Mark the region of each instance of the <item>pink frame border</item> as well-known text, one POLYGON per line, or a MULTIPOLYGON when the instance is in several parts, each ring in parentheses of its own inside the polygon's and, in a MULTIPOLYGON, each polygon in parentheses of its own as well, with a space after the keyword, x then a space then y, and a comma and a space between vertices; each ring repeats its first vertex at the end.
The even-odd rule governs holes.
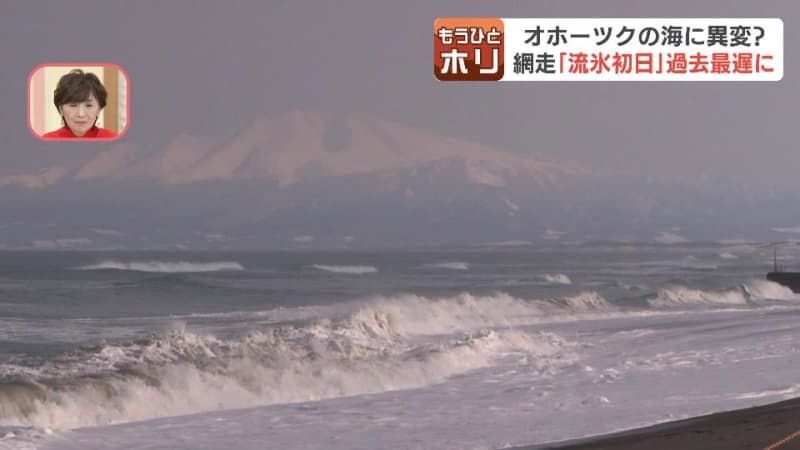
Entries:
POLYGON ((68 63, 43 63, 38 65, 32 69, 28 76, 26 89, 27 93, 27 115, 26 120, 30 133, 41 141, 48 142, 90 142, 94 141, 105 142, 115 141, 126 135, 130 125, 130 112, 131 108, 130 89, 130 78, 127 72, 120 65, 109 62, 70 62, 68 63), (124 129, 118 133, 116 137, 110 138, 44 138, 34 130, 31 121, 31 84, 34 74, 38 71, 46 67, 73 67, 88 66, 111 67, 119 71, 126 78, 126 116, 127 118, 124 129))

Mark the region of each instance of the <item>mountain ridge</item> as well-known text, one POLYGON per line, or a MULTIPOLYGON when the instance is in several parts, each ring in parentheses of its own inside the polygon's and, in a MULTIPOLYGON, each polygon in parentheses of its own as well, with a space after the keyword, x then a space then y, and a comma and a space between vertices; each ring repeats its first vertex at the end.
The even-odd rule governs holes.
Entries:
POLYGON ((77 170, 56 166, 34 173, 0 175, 0 186, 16 185, 32 189, 40 189, 69 179, 83 181, 104 179, 155 181, 166 186, 208 181, 260 180, 276 182, 282 187, 310 180, 407 167, 434 161, 460 158, 468 162, 468 179, 475 183, 501 186, 504 182, 498 171, 514 175, 522 173, 551 180, 563 176, 587 175, 593 171, 576 163, 559 162, 536 156, 519 155, 484 145, 364 115, 338 115, 294 110, 280 115, 262 116, 227 141, 178 133, 163 150, 147 152, 132 142, 123 141, 97 153, 87 161, 79 162, 77 170))

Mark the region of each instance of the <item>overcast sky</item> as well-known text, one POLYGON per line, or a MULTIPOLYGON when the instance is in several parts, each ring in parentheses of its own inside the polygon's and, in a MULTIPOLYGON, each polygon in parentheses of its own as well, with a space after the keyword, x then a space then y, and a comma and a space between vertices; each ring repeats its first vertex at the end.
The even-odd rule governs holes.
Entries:
POLYGON ((369 1, 277 0, 181 2, 104 0, 95 2, 67 0, 45 2, 9 0, 0 5, 0 92, 5 101, 0 111, 0 174, 42 167, 94 153, 108 144, 45 144, 29 135, 25 113, 27 76, 38 63, 53 61, 113 61, 124 67, 131 76, 131 127, 125 139, 146 146, 162 146, 178 133, 229 137, 261 115, 293 109, 322 109, 344 113, 358 112, 480 142, 506 150, 581 161, 587 165, 666 175, 724 174, 741 180, 792 182, 800 181, 800 126, 797 64, 799 6, 795 0, 757 1, 736 0, 647 2, 637 0, 615 1, 369 1), (785 68, 782 82, 616 83, 441 83, 432 76, 432 22, 438 16, 544 17, 778 17, 784 20, 785 68))

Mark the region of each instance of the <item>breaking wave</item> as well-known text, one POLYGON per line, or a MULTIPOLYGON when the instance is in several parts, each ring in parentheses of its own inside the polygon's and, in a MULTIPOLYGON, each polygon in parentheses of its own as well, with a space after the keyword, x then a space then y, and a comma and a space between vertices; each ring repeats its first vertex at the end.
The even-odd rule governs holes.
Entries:
POLYGON ((104 261, 97 264, 89 265, 78 267, 79 270, 118 270, 161 273, 191 273, 225 271, 239 271, 244 270, 243 266, 237 262, 233 261, 199 262, 192 262, 178 261, 174 262, 166 261, 136 261, 132 262, 112 261, 104 261))
POLYGON ((555 274, 545 274, 540 277, 545 283, 550 284, 568 285, 572 284, 571 278, 564 274, 559 273, 555 274))
POLYGON ((420 387, 443 381, 449 376, 492 365, 500 358, 515 357, 537 369, 569 363, 571 344, 552 333, 532 333, 484 328, 458 335, 440 336, 422 341, 408 339, 407 331, 413 328, 399 305, 393 312, 378 302, 338 320, 322 320, 304 325, 278 327, 252 332, 242 338, 227 340, 179 329, 138 341, 79 350, 41 365, 8 363, 0 365, 0 424, 11 426, 29 426, 62 429, 101 425, 197 412, 271 404, 288 403, 420 387))
POLYGON ((319 270, 335 273, 354 274, 361 274, 372 273, 379 272, 377 268, 373 266, 345 265, 326 265, 316 264, 312 266, 319 270))
POLYGON ((478 329, 485 327, 506 327, 541 322, 544 317, 557 313, 568 313, 547 302, 523 300, 503 293, 486 296, 476 296, 465 293, 453 297, 433 298, 409 294, 371 299, 363 308, 367 311, 379 312, 388 316, 398 331, 407 335, 438 335, 478 329))
MULTIPOLYGON (((334 318, 313 318, 316 310, 307 308, 298 316, 310 319, 262 325, 242 336, 226 339, 179 328, 139 340, 85 348, 44 360, 11 360, 0 363, 0 426, 67 429, 234 408, 307 401, 421 387, 441 382, 452 376, 496 364, 501 358, 512 358, 537 370, 545 370, 574 361, 576 345, 557 335, 518 327, 556 320, 578 320, 605 314, 628 314, 595 291, 585 291, 558 299, 526 300, 504 294, 477 296, 466 293, 445 298, 431 298, 409 294, 356 301, 334 318)), ((677 286, 660 290, 649 302, 650 307, 680 309, 702 306, 721 307, 746 304, 753 298, 793 300, 799 298, 781 285, 755 279, 740 289, 702 290, 677 286)))
POLYGON ((656 297, 648 300, 648 302, 653 308, 720 306, 739 306, 748 304, 746 294, 742 289, 710 290, 693 289, 681 286, 676 286, 659 290, 656 297))
POLYGON ((787 287, 775 282, 764 280, 751 280, 746 285, 746 287, 751 296, 760 300, 800 300, 800 296, 787 287))
POLYGON ((656 308, 697 307, 725 307, 751 305, 762 305, 766 302, 775 301, 800 301, 800 295, 793 293, 789 288, 770 281, 756 279, 747 282, 736 288, 712 290, 693 289, 681 286, 676 286, 659 290, 657 296, 648 300, 649 305, 656 308))
POLYGON ((592 291, 582 292, 578 295, 565 297, 560 301, 571 310, 580 312, 584 311, 610 310, 615 309, 608 301, 596 292, 592 291))
POLYGON ((436 269, 463 270, 469 270, 469 264, 465 262, 457 261, 453 261, 451 262, 446 262, 434 263, 426 265, 424 267, 436 269))
POLYGON ((708 263, 700 263, 694 262, 696 263, 690 263, 685 265, 680 269, 691 271, 715 271, 719 269, 718 264, 708 263))

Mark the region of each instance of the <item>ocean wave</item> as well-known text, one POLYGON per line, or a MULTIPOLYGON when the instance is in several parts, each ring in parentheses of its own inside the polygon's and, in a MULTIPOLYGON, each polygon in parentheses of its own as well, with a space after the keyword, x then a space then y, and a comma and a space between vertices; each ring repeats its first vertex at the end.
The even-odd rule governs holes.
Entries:
POLYGON ((568 285, 573 284, 571 280, 567 275, 560 273, 554 274, 545 274, 540 277, 545 283, 550 284, 568 285))
MULTIPOLYGON (((511 355, 540 367, 569 363, 575 345, 552 333, 533 333, 519 326, 554 321, 641 313, 649 308, 622 310, 593 290, 553 299, 523 299, 502 293, 480 296, 465 293, 448 297, 432 298, 410 294, 354 300, 333 310, 306 307, 296 314, 291 307, 257 312, 266 317, 281 315, 308 317, 307 321, 259 326, 243 336, 225 339, 187 330, 179 325, 173 330, 142 339, 85 348, 44 360, 20 360, 0 362, 0 425, 62 429, 100 425, 215 410, 304 401, 422 387, 468 371, 493 365, 498 359, 511 355)), ((682 310, 699 306, 722 307, 747 304, 751 298, 794 300, 798 297, 778 284, 754 279, 740 289, 705 290, 676 286, 660 290, 649 302, 650 307, 682 310)))
POLYGON ((648 300, 649 305, 656 308, 694 307, 723 306, 740 306, 748 304, 748 299, 746 294, 743 290, 738 288, 734 289, 710 290, 694 289, 682 286, 672 286, 674 287, 664 288, 659 290, 656 297, 648 300))
POLYGON ((315 264, 312 266, 316 269, 328 272, 336 273, 351 274, 363 274, 379 272, 377 268, 373 266, 349 265, 329 265, 315 264))
POLYGON ((649 288, 644 284, 628 283, 618 280, 614 284, 618 287, 628 291, 638 292, 647 291, 649 288))
POLYGON ((540 367, 567 362, 571 344, 552 333, 528 334, 513 330, 483 329, 475 332, 411 343, 395 325, 392 318, 378 309, 364 308, 341 320, 320 321, 302 326, 276 328, 253 332, 240 339, 224 340, 179 329, 140 341, 103 346, 64 356, 61 361, 52 362, 50 372, 17 370, 10 374, 8 364, 0 365, 0 424, 4 425, 60 429, 101 425, 206 411, 282 403, 288 403, 420 387, 439 382, 452 375, 491 365, 499 358, 515 355, 540 367))
POLYGON ((772 301, 800 301, 800 296, 787 287, 767 280, 753 279, 734 288, 711 290, 693 289, 682 286, 675 286, 659 290, 657 296, 648 300, 649 305, 656 308, 671 308, 682 307, 686 308, 699 307, 725 307, 749 305, 754 306, 764 305, 772 301))
POLYGON ((502 292, 483 296, 464 293, 455 296, 434 298, 410 294, 404 294, 387 297, 373 297, 363 302, 360 310, 373 314, 384 315, 391 321, 393 328, 405 336, 418 335, 444 335, 463 332, 469 332, 487 327, 494 328, 510 328, 556 321, 569 321, 595 317, 600 313, 618 314, 621 310, 594 291, 584 291, 575 295, 558 298, 532 299, 519 298, 502 292))
POLYGON ((750 295, 758 300, 800 300, 800 295, 796 294, 789 288, 778 283, 766 280, 750 280, 745 285, 750 295))
POLYGON ((83 266, 76 268, 79 270, 117 270, 147 272, 164 273, 191 273, 225 271, 240 271, 245 269, 239 262, 232 261, 198 262, 174 261, 134 261, 130 262, 116 261, 104 261, 97 264, 83 266))
POLYGON ((397 294, 389 296, 369 296, 329 305, 298 306, 248 311, 202 312, 154 317, 190 323, 196 320, 202 320, 204 325, 212 325, 216 322, 246 321, 263 325, 274 325, 303 322, 350 315, 358 311, 387 316, 395 329, 406 335, 436 335, 472 331, 486 327, 509 327, 535 324, 550 320, 579 319, 582 313, 606 307, 611 311, 617 310, 596 292, 588 290, 573 297, 546 299, 524 299, 501 292, 485 295, 474 295, 467 292, 445 297, 430 297, 413 294, 397 294), (593 304, 594 308, 586 307, 593 304))
POLYGON ((560 300, 560 302, 573 311, 596 311, 598 310, 607 311, 615 309, 606 299, 596 292, 592 291, 585 291, 573 296, 567 296, 560 300))
POLYGON ((717 264, 709 263, 705 264, 701 263, 697 263, 693 264, 688 264, 681 268, 690 271, 715 271, 719 268, 717 264))
POLYGON ((423 267, 437 269, 462 270, 469 270, 469 264, 465 262, 459 261, 452 261, 448 262, 442 262, 423 265, 425 266, 423 267))
POLYGON ((545 302, 527 301, 502 293, 486 296, 476 296, 466 292, 452 297, 432 298, 410 294, 373 298, 367 301, 362 310, 385 315, 392 321, 394 328, 406 335, 416 334, 425 335, 446 334, 485 327, 510 326, 534 323, 542 320, 552 306, 545 302))

